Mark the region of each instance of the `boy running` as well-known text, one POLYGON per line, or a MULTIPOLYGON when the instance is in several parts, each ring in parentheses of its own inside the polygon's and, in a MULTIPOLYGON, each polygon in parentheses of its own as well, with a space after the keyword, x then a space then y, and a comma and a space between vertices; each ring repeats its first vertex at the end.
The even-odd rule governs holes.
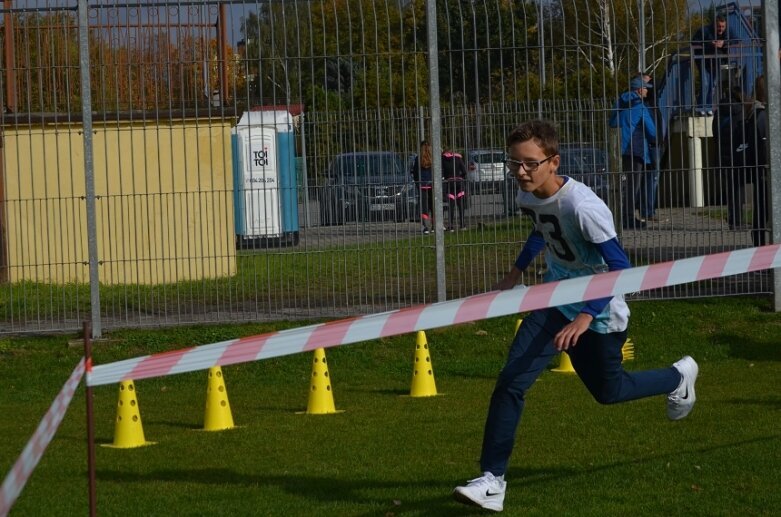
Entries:
MULTIPOLYGON (((491 399, 485 426, 480 464, 483 475, 454 490, 453 495, 457 501, 496 511, 502 511, 506 487, 504 478, 524 404, 526 392, 557 352, 567 352, 577 374, 598 403, 611 404, 667 393, 667 415, 676 421, 687 416, 695 403, 694 385, 699 366, 687 355, 671 367, 628 373, 622 367, 622 347, 626 340, 629 310, 622 296, 601 299, 534 311, 524 319, 511 345, 506 363, 499 375, 491 399)), ((518 196, 518 205, 533 221, 534 229, 510 271, 496 284, 495 289, 511 289, 517 284, 522 273, 544 248, 547 267, 546 282, 629 268, 629 261, 617 237, 611 212, 604 202, 585 185, 568 177, 556 174, 560 162, 557 131, 550 122, 537 120, 525 123, 513 130, 507 140, 508 154, 507 167, 515 175, 521 191, 518 196)))

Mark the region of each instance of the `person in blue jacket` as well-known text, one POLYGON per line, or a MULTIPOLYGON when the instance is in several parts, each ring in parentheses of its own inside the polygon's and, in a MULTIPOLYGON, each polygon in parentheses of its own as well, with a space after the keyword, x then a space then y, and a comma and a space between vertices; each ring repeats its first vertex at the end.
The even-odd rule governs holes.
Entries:
POLYGON ((653 172, 653 154, 650 147, 656 144, 657 134, 653 116, 644 101, 652 85, 644 80, 644 76, 638 75, 631 80, 630 89, 619 97, 610 118, 610 127, 620 128, 621 138, 622 169, 626 176, 626 186, 624 193, 622 212, 622 224, 625 229, 645 229, 646 223, 635 215, 636 204, 642 195, 641 186, 646 184, 645 175, 653 172))

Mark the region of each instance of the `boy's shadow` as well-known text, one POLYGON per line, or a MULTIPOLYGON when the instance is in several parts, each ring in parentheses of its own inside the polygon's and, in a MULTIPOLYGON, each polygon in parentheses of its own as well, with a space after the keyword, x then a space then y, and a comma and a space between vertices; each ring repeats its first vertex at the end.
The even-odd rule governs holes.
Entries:
MULTIPOLYGON (((201 484, 208 485, 232 485, 244 487, 274 486, 285 492, 310 501, 313 509, 320 503, 351 503, 374 506, 373 510, 351 514, 361 516, 392 515, 460 516, 475 515, 485 515, 486 511, 479 508, 466 506, 453 500, 450 495, 458 480, 451 483, 440 480, 411 479, 405 482, 364 479, 348 480, 326 477, 292 475, 288 476, 274 475, 249 475, 224 468, 193 469, 173 469, 157 470, 143 474, 111 470, 97 470, 97 482, 104 481, 120 483, 148 483, 153 482, 201 484), (435 497, 418 496, 410 499, 410 494, 419 494, 421 486, 429 488, 434 487, 439 495, 435 497), (390 495, 367 495, 374 492, 384 492, 390 495)), ((539 476, 544 474, 534 473, 539 476)))

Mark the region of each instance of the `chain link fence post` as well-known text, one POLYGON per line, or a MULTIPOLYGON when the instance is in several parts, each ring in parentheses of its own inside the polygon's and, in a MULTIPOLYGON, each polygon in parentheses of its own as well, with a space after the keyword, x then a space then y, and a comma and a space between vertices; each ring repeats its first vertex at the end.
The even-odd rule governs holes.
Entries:
POLYGON ((90 73, 89 44, 89 8, 87 0, 78 0, 79 56, 83 126, 83 135, 87 231, 88 245, 92 338, 98 338, 102 336, 98 262, 94 171, 92 109, 90 73))
MULTIPOLYGON (((763 15, 765 40, 765 80, 767 92, 767 104, 768 166, 768 170, 770 186, 770 211, 772 235, 772 243, 781 243, 781 175, 781 113, 781 72, 779 51, 778 2, 763 2, 763 15)), ((781 270, 775 269, 773 276, 774 307, 776 311, 781 311, 781 270)))
POLYGON ((427 48, 429 71, 429 106, 431 117, 431 125, 433 157, 432 171, 433 193, 433 206, 434 219, 437 291, 437 300, 441 302, 447 300, 446 285, 444 236, 444 219, 442 203, 443 198, 441 160, 442 151, 441 128, 441 108, 440 103, 438 49, 436 7, 436 0, 428 0, 426 4, 427 48))

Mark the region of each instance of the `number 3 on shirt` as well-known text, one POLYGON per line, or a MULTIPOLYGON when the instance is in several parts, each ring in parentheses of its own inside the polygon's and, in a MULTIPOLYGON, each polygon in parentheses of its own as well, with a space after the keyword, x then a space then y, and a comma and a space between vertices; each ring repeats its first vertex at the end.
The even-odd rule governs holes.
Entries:
MULTIPOLYGON (((559 221, 554 214, 541 214, 539 217, 539 225, 550 225, 552 229, 546 228, 546 233, 551 240, 546 240, 546 244, 553 253, 561 260, 569 262, 575 261, 576 257, 564 238, 559 221)), ((537 227, 538 221, 536 212, 530 210, 528 212, 537 227)))

